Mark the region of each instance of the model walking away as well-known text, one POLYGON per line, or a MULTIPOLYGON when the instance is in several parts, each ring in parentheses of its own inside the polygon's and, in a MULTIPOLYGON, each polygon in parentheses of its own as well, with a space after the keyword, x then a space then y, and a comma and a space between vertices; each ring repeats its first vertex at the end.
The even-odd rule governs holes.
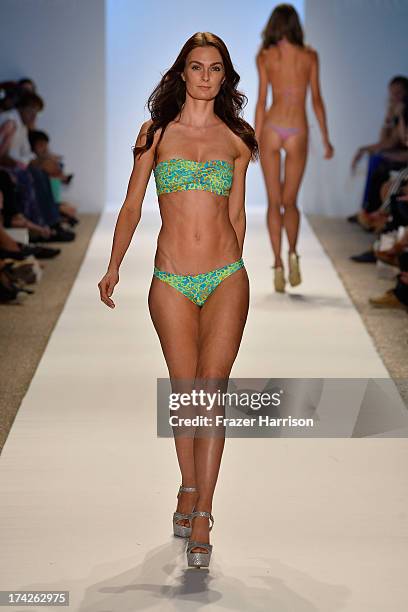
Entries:
POLYGON ((301 283, 301 277, 298 254, 296 250, 300 223, 300 215, 297 205, 297 198, 306 163, 308 143, 308 128, 305 104, 307 91, 310 84, 313 106, 322 134, 325 158, 329 159, 335 154, 329 138, 325 109, 319 85, 319 60, 317 52, 304 44, 304 37, 298 14, 293 6, 282 3, 274 9, 262 34, 262 43, 256 57, 259 79, 259 87, 255 118, 255 132, 259 143, 260 159, 268 197, 267 225, 274 255, 274 286, 276 291, 284 293, 286 282, 281 252, 282 228, 286 231, 289 247, 288 257, 289 281, 292 287, 301 283), (272 87, 272 105, 266 110, 268 84, 272 87), (285 150, 284 177, 281 181, 281 149, 285 150))

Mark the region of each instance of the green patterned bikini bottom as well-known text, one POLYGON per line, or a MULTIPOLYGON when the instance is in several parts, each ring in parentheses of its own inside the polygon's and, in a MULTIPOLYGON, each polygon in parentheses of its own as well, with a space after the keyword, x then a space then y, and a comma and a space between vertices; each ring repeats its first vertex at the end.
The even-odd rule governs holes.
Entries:
POLYGON ((195 275, 181 275, 169 272, 163 271, 155 267, 153 275, 163 281, 169 284, 184 295, 198 306, 202 307, 206 300, 222 281, 239 269, 244 267, 244 263, 242 257, 239 260, 208 272, 202 273, 195 275))

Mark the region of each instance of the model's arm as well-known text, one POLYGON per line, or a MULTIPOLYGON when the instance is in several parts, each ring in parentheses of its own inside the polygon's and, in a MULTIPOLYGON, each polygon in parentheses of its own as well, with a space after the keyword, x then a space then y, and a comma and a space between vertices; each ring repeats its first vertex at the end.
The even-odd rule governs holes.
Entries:
POLYGON ((330 142, 328 131, 326 113, 325 107, 321 93, 319 71, 319 59, 318 54, 315 50, 311 50, 312 56, 312 61, 310 77, 310 83, 313 108, 319 125, 325 150, 325 157, 328 158, 332 157, 333 153, 333 148, 330 142))
POLYGON ((233 183, 230 191, 228 204, 229 208, 229 218, 236 234, 241 256, 242 256, 243 246, 246 228, 245 201, 245 194, 246 174, 251 155, 250 150, 240 138, 240 155, 235 159, 233 183))
POLYGON ((258 89, 258 95, 255 113, 255 135, 258 141, 261 133, 264 119, 267 99, 268 80, 264 55, 261 50, 256 57, 256 63, 258 71, 259 84, 258 89))
MULTIPOLYGON (((110 297, 119 279, 119 268, 141 217, 141 207, 154 163, 154 150, 156 145, 158 132, 156 132, 154 141, 150 149, 139 157, 135 157, 133 167, 129 181, 126 196, 119 213, 115 227, 111 254, 107 272, 98 285, 102 301, 112 308, 116 305, 110 297)), ((142 125, 135 144, 139 146, 145 144, 147 129, 151 123, 151 119, 142 125)))

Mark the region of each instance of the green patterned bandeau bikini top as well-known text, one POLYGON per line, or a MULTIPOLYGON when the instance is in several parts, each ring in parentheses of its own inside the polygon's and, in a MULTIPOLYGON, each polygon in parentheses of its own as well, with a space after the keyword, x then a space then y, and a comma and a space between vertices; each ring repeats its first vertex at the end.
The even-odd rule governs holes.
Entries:
POLYGON ((212 192, 219 195, 228 196, 231 188, 233 176, 233 164, 223 160, 212 160, 201 162, 179 158, 172 158, 158 163, 154 170, 157 194, 167 193, 190 190, 199 190, 212 192))

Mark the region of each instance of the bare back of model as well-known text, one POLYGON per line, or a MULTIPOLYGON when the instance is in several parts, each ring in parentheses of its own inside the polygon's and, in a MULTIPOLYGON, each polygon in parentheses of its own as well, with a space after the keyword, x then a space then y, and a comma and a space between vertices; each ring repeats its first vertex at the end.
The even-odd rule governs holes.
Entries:
POLYGON ((313 50, 308 47, 302 49, 282 39, 276 46, 261 50, 262 61, 264 62, 266 74, 272 91, 272 104, 265 114, 264 127, 276 125, 285 128, 296 128, 300 130, 307 128, 307 121, 305 109, 306 96, 310 80, 313 57, 313 50))

